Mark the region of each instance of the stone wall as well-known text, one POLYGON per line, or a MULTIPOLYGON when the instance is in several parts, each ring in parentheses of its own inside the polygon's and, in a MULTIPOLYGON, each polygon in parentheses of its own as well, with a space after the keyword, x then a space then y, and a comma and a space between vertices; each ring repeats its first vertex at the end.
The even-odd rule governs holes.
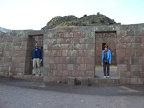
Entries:
POLYGON ((23 31, 13 31, 11 32, 5 33, 1 33, 0 36, 1 40, 0 38, 0 62, 1 60, 0 65, 0 75, 3 76, 8 76, 19 75, 19 74, 23 75, 25 70, 25 62, 27 43, 27 35, 25 35, 23 31))
POLYGON ((94 61, 95 53, 95 34, 90 32, 89 27, 82 27, 80 28, 69 28, 57 29, 49 30, 47 34, 44 35, 44 80, 47 81, 56 80, 60 80, 64 81, 67 77, 94 77, 95 59, 94 61))
POLYGON ((106 43, 108 42, 111 48, 114 47, 116 58, 115 56, 115 61, 117 64, 120 75, 120 84, 144 84, 144 50, 143 52, 144 46, 144 24, 135 24, 133 25, 121 25, 99 26, 73 27, 60 28, 42 31, 25 30, 23 31, 13 31, 5 33, 0 33, 0 76, 23 76, 31 74, 31 59, 32 41, 32 37, 37 36, 42 36, 43 40, 43 81, 55 81, 59 80, 65 82, 68 77, 80 77, 85 78, 87 77, 94 78, 95 70, 96 58, 101 48, 97 47, 98 45, 102 45, 103 42, 106 43), (100 38, 97 38, 97 33, 112 33, 112 32, 116 33, 114 38, 111 40, 107 39, 100 41, 100 38))
POLYGON ((136 24, 134 25, 124 25, 120 26, 120 28, 117 33, 117 42, 116 49, 117 58, 118 70, 120 74, 121 83, 130 84, 144 84, 144 49, 144 24, 136 24))

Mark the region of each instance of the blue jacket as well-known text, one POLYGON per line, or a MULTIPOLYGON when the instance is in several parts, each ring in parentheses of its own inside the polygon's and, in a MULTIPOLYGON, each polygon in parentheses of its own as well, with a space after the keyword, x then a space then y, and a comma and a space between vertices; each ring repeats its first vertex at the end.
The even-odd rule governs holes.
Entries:
MULTIPOLYGON (((107 53, 107 61, 110 62, 112 61, 112 55, 110 50, 108 48, 107 53)), ((100 62, 104 63, 104 51, 106 50, 103 50, 102 53, 102 61, 100 62)))
POLYGON ((41 59, 41 49, 37 48, 34 48, 32 52, 32 60, 33 58, 37 58, 41 59))

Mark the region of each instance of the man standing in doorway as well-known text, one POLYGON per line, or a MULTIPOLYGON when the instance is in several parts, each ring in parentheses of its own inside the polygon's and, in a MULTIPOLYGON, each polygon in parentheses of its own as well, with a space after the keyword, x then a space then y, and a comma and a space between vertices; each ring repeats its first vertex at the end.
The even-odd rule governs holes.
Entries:
POLYGON ((107 78, 105 77, 109 78, 110 74, 110 66, 112 58, 111 51, 109 50, 107 44, 106 46, 105 44, 104 49, 102 52, 102 62, 104 74, 104 78, 107 78))
POLYGON ((35 47, 32 52, 32 56, 33 66, 32 74, 38 76, 40 76, 41 75, 40 66, 41 61, 42 63, 41 53, 41 49, 39 48, 37 43, 36 42, 35 47))

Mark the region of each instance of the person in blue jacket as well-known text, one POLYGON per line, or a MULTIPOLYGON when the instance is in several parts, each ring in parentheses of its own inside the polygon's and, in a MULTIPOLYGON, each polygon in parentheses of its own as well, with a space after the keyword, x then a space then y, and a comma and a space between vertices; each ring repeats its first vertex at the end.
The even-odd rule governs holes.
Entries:
POLYGON ((110 66, 112 59, 112 55, 110 49, 109 51, 107 44, 106 46, 105 44, 104 49, 102 52, 102 61, 101 61, 103 66, 104 76, 105 79, 106 77, 109 78, 110 74, 110 66))
POLYGON ((33 75, 40 76, 41 75, 40 68, 40 62, 42 61, 41 50, 38 46, 37 42, 35 45, 35 48, 33 48, 32 53, 33 69, 32 72, 33 75))

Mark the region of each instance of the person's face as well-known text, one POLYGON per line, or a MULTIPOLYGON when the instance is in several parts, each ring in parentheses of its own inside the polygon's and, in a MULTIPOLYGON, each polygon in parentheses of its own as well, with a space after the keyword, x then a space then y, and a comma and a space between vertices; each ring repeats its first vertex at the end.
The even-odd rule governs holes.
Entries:
POLYGON ((38 46, 39 45, 35 44, 35 48, 38 48, 38 46))
POLYGON ((109 48, 105 47, 105 51, 106 50, 109 48))

